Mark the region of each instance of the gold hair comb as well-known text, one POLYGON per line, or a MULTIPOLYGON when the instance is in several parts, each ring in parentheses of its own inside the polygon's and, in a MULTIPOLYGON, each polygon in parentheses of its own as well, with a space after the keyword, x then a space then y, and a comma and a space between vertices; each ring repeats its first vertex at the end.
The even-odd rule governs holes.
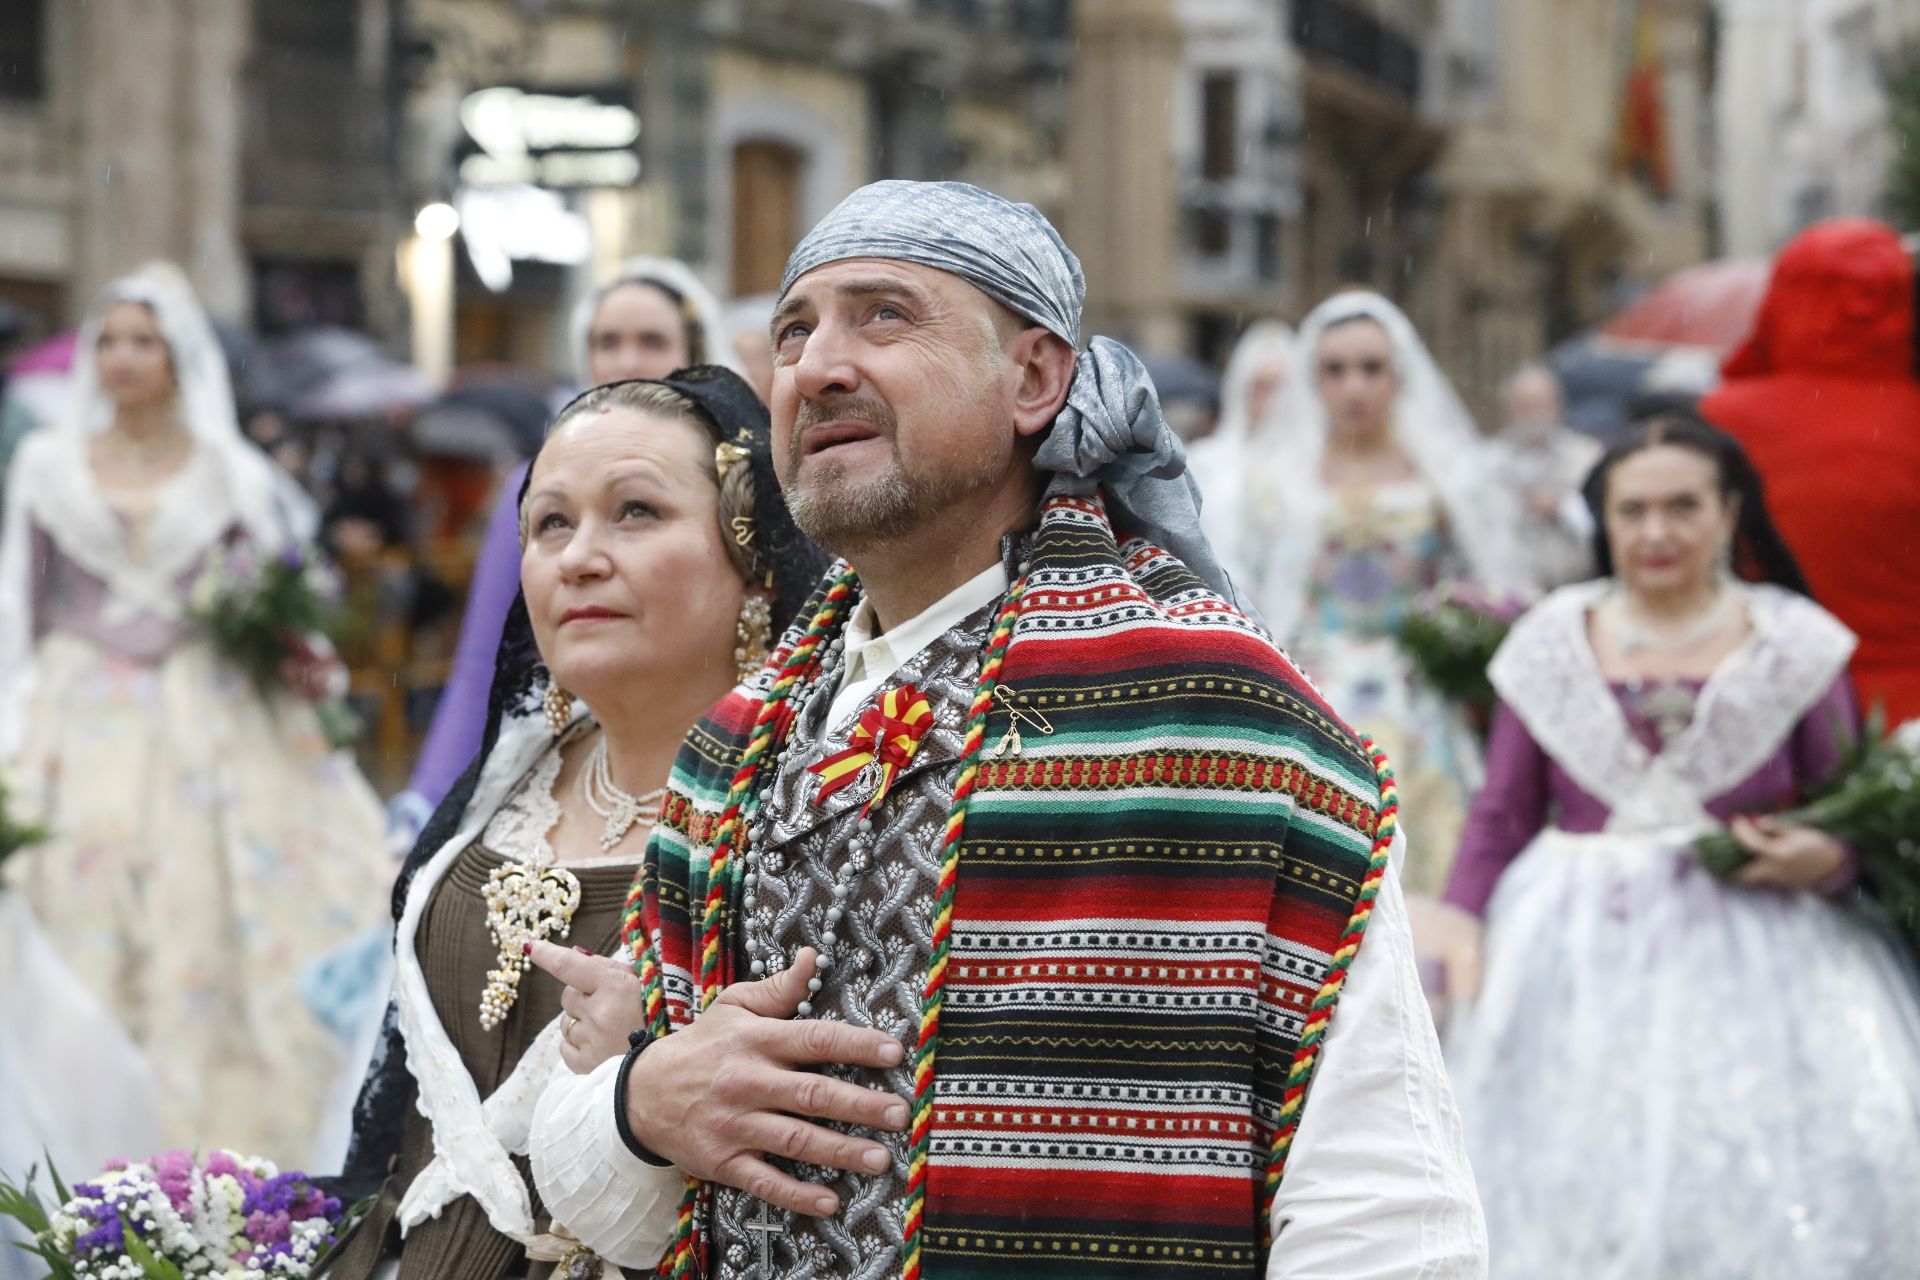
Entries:
POLYGON ((733 470, 742 463, 748 461, 750 455, 747 449, 729 441, 720 443, 715 446, 715 464, 719 481, 724 484, 733 470))

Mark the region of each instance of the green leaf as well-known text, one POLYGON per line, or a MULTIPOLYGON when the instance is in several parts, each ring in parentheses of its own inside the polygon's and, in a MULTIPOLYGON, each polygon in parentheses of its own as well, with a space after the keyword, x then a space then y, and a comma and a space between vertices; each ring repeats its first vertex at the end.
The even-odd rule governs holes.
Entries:
POLYGON ((71 1192, 59 1173, 50 1153, 43 1149, 43 1155, 47 1162, 47 1169, 57 1197, 58 1205, 64 1205, 73 1199, 71 1192))
POLYGON ((41 1244, 28 1244, 16 1241, 11 1243, 14 1247, 41 1259, 49 1268, 49 1274, 42 1280, 77 1280, 77 1272, 73 1264, 58 1253, 51 1245, 41 1244))
POLYGON ((176 1264, 156 1255, 146 1243, 136 1234, 131 1226, 123 1227, 127 1255, 142 1269, 148 1280, 185 1280, 185 1276, 176 1264))

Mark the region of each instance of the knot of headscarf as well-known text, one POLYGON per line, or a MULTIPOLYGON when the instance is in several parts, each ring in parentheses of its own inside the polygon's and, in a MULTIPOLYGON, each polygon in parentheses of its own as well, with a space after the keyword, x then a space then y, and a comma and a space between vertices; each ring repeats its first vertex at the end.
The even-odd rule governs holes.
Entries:
MULTIPOLYGON (((907 261, 957 275, 1024 318, 1077 346, 1086 285, 1080 263, 1053 226, 1032 204, 1019 204, 965 183, 889 180, 856 190, 807 235, 790 257, 780 290, 783 296, 807 271, 852 257, 907 261)), ((1047 493, 1088 496, 1101 489, 1120 524, 1162 546, 1223 597, 1241 604, 1200 526, 1200 492, 1187 474, 1184 448, 1164 420, 1150 376, 1134 352, 1108 338, 1097 338, 1078 356, 1068 400, 1036 455, 1036 467, 1054 473, 1047 493)))
POLYGON ((1103 490, 1117 522, 1169 551, 1223 596, 1234 601, 1235 593, 1200 526, 1201 495, 1188 470, 1184 446, 1163 417, 1152 380, 1138 357, 1124 345, 1098 336, 1079 357, 1067 401, 1036 455, 1036 467, 1054 473, 1047 494, 1090 496, 1096 488, 1103 490))

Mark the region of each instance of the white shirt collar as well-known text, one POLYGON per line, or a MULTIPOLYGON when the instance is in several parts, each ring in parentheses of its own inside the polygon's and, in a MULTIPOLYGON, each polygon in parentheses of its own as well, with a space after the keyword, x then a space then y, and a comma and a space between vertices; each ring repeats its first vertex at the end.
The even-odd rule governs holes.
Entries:
POLYGON ((869 599, 863 597, 848 619, 844 632, 846 663, 839 688, 829 713, 829 725, 838 725, 906 663, 949 630, 1008 590, 1010 580, 1003 564, 999 560, 916 615, 877 635, 877 619, 869 599))

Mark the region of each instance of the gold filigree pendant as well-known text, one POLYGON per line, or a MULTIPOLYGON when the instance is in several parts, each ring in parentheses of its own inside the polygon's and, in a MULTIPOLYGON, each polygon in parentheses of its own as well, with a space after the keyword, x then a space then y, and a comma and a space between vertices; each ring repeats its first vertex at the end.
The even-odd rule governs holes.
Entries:
POLYGON ((504 1020, 515 1004, 521 979, 532 964, 524 949, 529 942, 565 938, 581 899, 581 886, 575 874, 559 866, 537 867, 530 863, 508 862, 492 870, 484 891, 490 933, 499 948, 497 967, 490 972, 479 1003, 482 1029, 491 1030, 504 1020))

